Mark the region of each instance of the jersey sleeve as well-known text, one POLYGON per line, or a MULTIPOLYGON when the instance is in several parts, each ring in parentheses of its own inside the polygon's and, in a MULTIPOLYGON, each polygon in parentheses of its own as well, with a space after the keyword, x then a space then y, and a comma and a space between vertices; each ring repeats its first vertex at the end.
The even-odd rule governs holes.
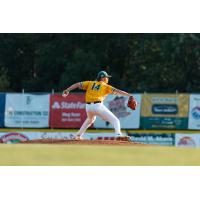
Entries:
POLYGON ((112 94, 114 92, 115 88, 110 85, 107 85, 107 92, 108 94, 112 94))
POLYGON ((89 85, 90 81, 82 81, 84 82, 80 82, 81 88, 81 89, 86 90, 87 90, 87 89, 89 85))

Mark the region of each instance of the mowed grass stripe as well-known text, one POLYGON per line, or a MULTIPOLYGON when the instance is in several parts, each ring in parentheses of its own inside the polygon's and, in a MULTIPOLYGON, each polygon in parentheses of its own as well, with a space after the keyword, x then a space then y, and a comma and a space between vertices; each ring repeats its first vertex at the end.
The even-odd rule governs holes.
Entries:
POLYGON ((46 144, 0 144, 0 165, 3 166, 200 166, 200 149, 190 148, 163 147, 155 146, 146 146, 148 147, 138 146, 133 147, 131 146, 120 146, 98 145, 68 145, 46 144))

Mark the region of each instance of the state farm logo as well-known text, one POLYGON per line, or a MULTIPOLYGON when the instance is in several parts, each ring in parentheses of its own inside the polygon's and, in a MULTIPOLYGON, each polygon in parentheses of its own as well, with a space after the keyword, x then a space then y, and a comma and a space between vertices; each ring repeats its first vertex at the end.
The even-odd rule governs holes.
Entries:
POLYGON ((85 109, 85 103, 79 102, 80 101, 76 102, 66 102, 62 101, 62 102, 55 101, 52 106, 52 109, 85 109))
POLYGON ((60 106, 59 102, 56 102, 56 100, 52 106, 52 109, 60 109, 61 106, 60 106))
POLYGON ((194 119, 199 120, 200 118, 200 107, 198 106, 197 106, 193 108, 191 112, 192 112, 192 115, 194 119))

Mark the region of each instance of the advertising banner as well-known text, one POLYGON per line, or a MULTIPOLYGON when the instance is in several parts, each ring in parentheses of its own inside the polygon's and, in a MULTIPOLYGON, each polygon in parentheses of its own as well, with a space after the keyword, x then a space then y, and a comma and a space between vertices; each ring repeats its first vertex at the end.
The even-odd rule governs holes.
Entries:
POLYGON ((200 130, 200 95, 190 95, 190 101, 189 114, 189 118, 188 129, 193 129, 200 130))
MULTIPOLYGON (((9 144, 12 143, 18 143, 22 141, 36 140, 41 139, 63 139, 70 140, 74 139, 77 133, 75 132, 0 132, 0 143, 5 143, 9 144)), ((99 138, 99 137, 107 139, 115 136, 115 133, 85 133, 83 137, 85 139, 89 140, 93 140, 99 138)))
POLYGON ((83 123, 87 117, 85 109, 85 95, 83 94, 70 94, 66 97, 68 98, 63 98, 62 95, 58 94, 52 94, 50 100, 50 127, 53 128, 80 128, 83 123))
POLYGON ((4 127, 4 121, 5 107, 5 94, 0 94, 0 127, 4 127))
POLYGON ((146 129, 187 129, 188 125, 189 100, 189 95, 183 94, 144 94, 142 100, 141 121, 141 128, 146 129))
POLYGON ((151 144, 165 146, 174 146, 175 142, 175 135, 172 133, 130 133, 127 135, 131 137, 131 141, 146 144, 151 144))
POLYGON ((21 141, 25 141, 39 139, 73 139, 75 135, 75 133, 61 132, 0 132, 0 142, 3 143, 17 143, 21 141))
POLYGON ((175 139, 175 144, 176 146, 185 147, 200 147, 200 135, 198 134, 183 134, 179 133, 181 134, 176 134, 175 139))
MULTIPOLYGON (((127 107, 128 97, 123 96, 109 95, 104 102, 104 104, 113 114, 119 118, 121 126, 121 128, 126 129, 138 129, 140 125, 140 113, 141 99, 141 95, 139 94, 133 94, 133 95, 139 104, 136 110, 134 110, 134 111, 127 107)), ((113 127, 110 123, 105 121, 98 117, 94 123, 94 127, 97 128, 113 128, 113 127)))
POLYGON ((37 128, 48 127, 49 125, 49 106, 50 96, 48 95, 34 95, 26 93, 24 94, 6 94, 5 116, 5 126, 8 127, 32 128, 37 128))

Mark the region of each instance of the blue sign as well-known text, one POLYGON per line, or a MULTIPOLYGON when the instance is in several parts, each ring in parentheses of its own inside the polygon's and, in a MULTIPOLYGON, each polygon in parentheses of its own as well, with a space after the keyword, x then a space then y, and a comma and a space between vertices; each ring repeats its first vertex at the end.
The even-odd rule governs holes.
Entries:
POLYGON ((164 114, 168 115, 172 114, 170 115, 178 114, 178 105, 174 104, 154 104, 152 107, 152 113, 155 114, 161 114, 165 115, 164 114))
POLYGON ((0 94, 0 127, 4 127, 4 120, 5 106, 5 94, 0 94))
POLYGON ((148 133, 128 133, 128 137, 129 135, 131 139, 131 141, 145 144, 149 144, 165 146, 174 146, 175 144, 175 134, 171 133, 150 133, 146 132, 148 133))

